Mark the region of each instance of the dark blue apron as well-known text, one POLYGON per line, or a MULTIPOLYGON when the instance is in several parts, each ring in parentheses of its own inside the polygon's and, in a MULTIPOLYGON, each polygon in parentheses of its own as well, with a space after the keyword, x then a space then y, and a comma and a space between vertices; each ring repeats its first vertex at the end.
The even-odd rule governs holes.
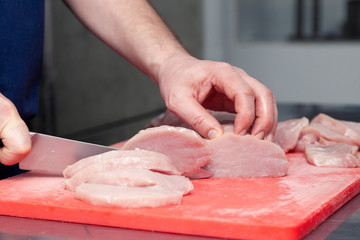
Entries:
MULTIPOLYGON (((39 90, 41 77, 41 73, 43 50, 44 28, 44 0, 0 0, 0 92, 8 98, 14 103, 23 119, 28 120, 34 116, 38 112, 39 90)), ((16 166, 12 167, 5 167, 0 164, 0 179, 12 175, 18 171, 16 166)))

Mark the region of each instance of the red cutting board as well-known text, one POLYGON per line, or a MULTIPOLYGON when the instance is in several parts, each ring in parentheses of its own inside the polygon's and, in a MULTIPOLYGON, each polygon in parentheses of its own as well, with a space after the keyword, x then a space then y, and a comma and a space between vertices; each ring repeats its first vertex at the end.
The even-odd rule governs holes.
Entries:
POLYGON ((112 208, 90 205, 73 198, 73 193, 63 189, 61 177, 42 173, 31 172, 0 181, 0 214, 14 216, 92 224, 137 229, 214 237, 256 239, 299 239, 308 233, 353 197, 360 192, 360 169, 326 168, 317 167, 307 164, 302 154, 287 154, 291 165, 287 177, 277 178, 235 179, 206 179, 192 180, 195 188, 189 195, 183 197, 182 203, 176 206, 153 208, 130 209, 112 208))

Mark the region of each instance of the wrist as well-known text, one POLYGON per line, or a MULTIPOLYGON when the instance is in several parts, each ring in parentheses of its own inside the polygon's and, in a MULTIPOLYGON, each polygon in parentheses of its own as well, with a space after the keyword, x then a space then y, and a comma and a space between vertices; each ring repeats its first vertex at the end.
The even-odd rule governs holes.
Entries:
POLYGON ((161 78, 162 72, 172 66, 176 65, 182 61, 181 59, 192 57, 184 48, 180 47, 176 49, 168 52, 164 51, 161 51, 161 54, 157 55, 157 57, 150 59, 149 70, 150 70, 148 74, 151 79, 158 85, 161 78))

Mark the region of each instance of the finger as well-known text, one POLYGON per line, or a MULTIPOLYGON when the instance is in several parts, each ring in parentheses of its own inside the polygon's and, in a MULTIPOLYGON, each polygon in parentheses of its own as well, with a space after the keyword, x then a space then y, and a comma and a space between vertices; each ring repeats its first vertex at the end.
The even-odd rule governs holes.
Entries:
POLYGON ((249 76, 245 72, 244 78, 252 87, 255 93, 255 97, 256 117, 252 129, 251 134, 256 136, 261 139, 265 139, 272 140, 276 130, 278 115, 275 97, 273 95, 271 91, 255 79, 249 76))
POLYGON ((273 115, 274 121, 274 123, 272 127, 267 136, 265 136, 265 139, 271 141, 273 141, 275 136, 276 131, 278 122, 278 111, 275 97, 273 97, 273 101, 274 105, 273 107, 274 111, 274 117, 273 115))
POLYGON ((24 122, 20 117, 14 105, 10 101, 0 94, 0 111, 1 115, 0 120, 0 137, 4 146, 0 150, 0 162, 5 165, 12 165, 19 162, 21 160, 30 152, 31 146, 31 141, 28 128, 24 122))
POLYGON ((216 90, 223 93, 233 102, 235 111, 237 114, 234 124, 234 131, 236 134, 245 135, 252 124, 255 118, 255 94, 253 90, 245 80, 238 73, 235 68, 230 65, 228 66, 232 67, 227 69, 222 69, 221 74, 218 75, 218 78, 215 78, 214 86, 216 90))
POLYGON ((271 96, 265 91, 266 92, 262 95, 256 98, 256 111, 257 116, 254 122, 254 123, 251 134, 256 136, 261 139, 265 139, 272 140, 276 129, 277 123, 277 113, 276 102, 275 104, 272 96, 271 96))
POLYGON ((186 123, 194 130, 204 137, 204 138, 213 139, 223 134, 223 130, 219 122, 204 108, 194 99, 189 97, 183 99, 183 101, 174 103, 172 100, 172 104, 168 106, 169 111, 170 111, 186 123))
POLYGON ((0 151, 0 160, 2 164, 7 165, 11 165, 15 164, 19 162, 30 152, 31 148, 31 139, 27 128, 24 122, 24 125, 20 123, 15 127, 10 127, 11 134, 5 134, 5 138, 2 139, 4 147, 0 151))

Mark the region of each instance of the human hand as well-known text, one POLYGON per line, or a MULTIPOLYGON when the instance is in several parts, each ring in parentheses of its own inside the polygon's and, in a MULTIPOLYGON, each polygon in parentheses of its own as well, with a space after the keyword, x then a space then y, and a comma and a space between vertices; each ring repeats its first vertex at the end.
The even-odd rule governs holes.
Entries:
POLYGON ((237 114, 234 123, 234 131, 236 134, 245 135, 251 127, 251 134, 256 136, 261 139, 273 140, 277 125, 278 115, 276 101, 271 91, 258 81, 250 76, 243 70, 225 63, 215 62, 203 60, 199 60, 188 55, 183 54, 169 58, 160 68, 157 81, 164 101, 168 109, 185 122, 204 137, 212 139, 222 134, 223 130, 219 122, 204 109, 232 112, 237 114))
POLYGON ((15 164, 19 162, 30 152, 31 148, 31 140, 28 128, 17 112, 16 108, 12 102, 0 93, 0 137, 4 146, 0 150, 0 163, 7 165, 11 165, 15 164))

